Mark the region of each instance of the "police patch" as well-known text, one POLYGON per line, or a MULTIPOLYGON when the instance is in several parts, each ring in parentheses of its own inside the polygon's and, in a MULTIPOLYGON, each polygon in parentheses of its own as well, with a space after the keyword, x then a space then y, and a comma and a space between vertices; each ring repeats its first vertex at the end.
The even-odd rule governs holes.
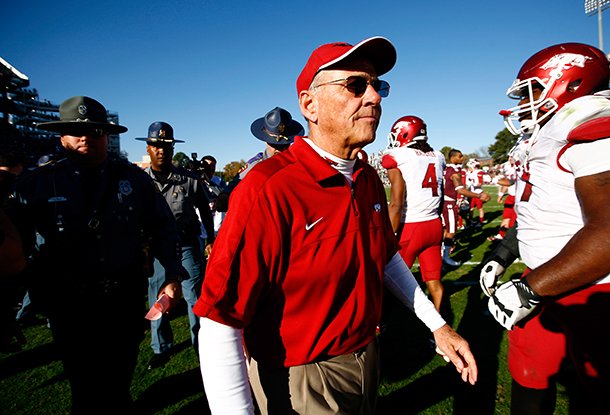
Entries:
POLYGON ((119 192, 123 195, 127 196, 131 194, 133 190, 133 188, 129 180, 120 180, 118 184, 119 190, 119 192))

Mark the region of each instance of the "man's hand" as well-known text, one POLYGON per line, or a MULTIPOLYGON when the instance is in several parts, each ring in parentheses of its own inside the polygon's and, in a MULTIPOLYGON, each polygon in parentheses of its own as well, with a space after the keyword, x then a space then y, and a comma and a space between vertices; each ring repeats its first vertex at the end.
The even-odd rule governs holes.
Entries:
POLYGON ((170 280, 167 284, 163 286, 159 292, 158 297, 159 299, 165 293, 170 300, 170 305, 168 311, 176 305, 180 299, 182 294, 182 290, 181 283, 176 280, 170 280))
POLYGON ((540 303, 541 299, 531 288, 525 278, 518 280, 513 280, 503 284, 498 288, 488 301, 488 307, 490 312, 499 323, 508 330, 512 330, 514 325, 533 312, 536 306, 540 303))
POLYGON ((432 333, 437 346, 437 353, 443 357, 448 362, 452 362, 461 376, 463 381, 473 385, 477 382, 478 371, 475 359, 469 347, 468 342, 453 330, 449 325, 446 324, 432 333))
POLYGON ((211 243, 208 244, 207 243, 204 249, 204 253, 203 251, 205 257, 208 258, 210 255, 212 250, 213 244, 211 243))
POLYGON ((485 192, 481 192, 479 195, 479 199, 480 198, 482 202, 486 202, 490 200, 490 196, 489 194, 485 192))
POLYGON ((505 269, 501 264, 494 260, 491 260, 484 265, 481 271, 480 276, 480 285, 482 290, 486 296, 490 297, 495 293, 496 289, 497 282, 500 276, 504 273, 505 269))

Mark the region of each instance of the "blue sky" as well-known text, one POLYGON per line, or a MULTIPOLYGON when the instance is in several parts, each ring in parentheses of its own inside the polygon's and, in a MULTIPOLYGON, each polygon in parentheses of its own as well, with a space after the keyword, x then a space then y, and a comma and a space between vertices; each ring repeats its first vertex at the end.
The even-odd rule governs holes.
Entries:
MULTIPOLYGON (((418 115, 427 122, 430 142, 437 149, 448 145, 469 153, 490 145, 504 125, 497 111, 512 105, 505 93, 523 62, 536 51, 553 44, 572 41, 599 46, 597 18, 584 15, 584 0, 498 1, 325 1, 210 1, 206 0, 48 1, 5 1, 0 36, 0 56, 27 75, 41 97, 58 103, 73 95, 88 95, 101 101, 108 109, 119 112, 120 122, 130 130, 121 136, 121 147, 133 162, 142 159, 146 144, 133 138, 146 136, 149 123, 159 120, 173 124, 176 137, 187 142, 176 146, 176 151, 215 155, 220 168, 230 161, 250 158, 265 146, 250 134, 250 123, 277 105, 286 109, 301 122, 295 87, 296 78, 313 49, 322 44, 337 41, 353 43, 378 34, 391 40, 399 51, 395 68, 383 77, 391 84, 390 96, 383 101, 383 114, 375 142, 365 148, 370 152, 385 148, 388 132, 395 119, 408 114, 418 115)), ((610 11, 603 15, 606 30, 610 11)))

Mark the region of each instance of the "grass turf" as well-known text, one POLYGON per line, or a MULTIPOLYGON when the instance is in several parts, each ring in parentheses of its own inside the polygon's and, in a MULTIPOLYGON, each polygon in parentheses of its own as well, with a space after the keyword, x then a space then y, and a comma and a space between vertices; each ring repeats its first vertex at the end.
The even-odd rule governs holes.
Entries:
MULTIPOLYGON (((486 238, 495 234, 501 219, 501 207, 496 201, 496 188, 492 185, 486 189, 492 196, 491 201, 485 204, 487 222, 481 230, 464 230, 457 235, 459 242, 452 256, 455 260, 464 261, 463 265, 444 274, 443 280, 452 310, 446 314, 453 327, 469 341, 478 363, 479 379, 476 387, 464 384, 455 370, 441 358, 435 355, 427 340, 430 336, 425 327, 403 306, 394 304, 386 318, 387 328, 380 336, 382 381, 379 388, 378 414, 510 414, 510 381, 506 361, 506 333, 487 312, 486 300, 478 285, 480 263, 492 248, 486 238)), ((69 414, 70 403, 69 388, 54 349, 46 322, 41 317, 38 322, 25 328, 23 333, 27 341, 21 352, 0 355, 0 414, 22 415, 31 414, 69 414)), ((172 323, 176 343, 171 360, 163 367, 148 372, 146 365, 152 355, 149 332, 142 343, 139 359, 132 385, 132 396, 144 414, 205 414, 209 412, 199 372, 196 355, 190 343, 187 317, 183 309, 175 311, 172 323)), ((556 414, 568 414, 568 388, 560 384, 556 414)), ((525 266, 516 262, 507 270, 504 279, 520 274, 525 266)), ((418 277, 417 263, 412 269, 418 277)))

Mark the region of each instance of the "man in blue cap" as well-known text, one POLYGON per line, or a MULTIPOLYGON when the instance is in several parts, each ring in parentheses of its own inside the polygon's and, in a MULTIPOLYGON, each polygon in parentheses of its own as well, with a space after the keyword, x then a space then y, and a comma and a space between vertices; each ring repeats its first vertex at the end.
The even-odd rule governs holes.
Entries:
POLYGON ((12 210, 28 252, 33 258, 30 267, 28 287, 33 302, 37 303, 48 317, 54 340, 57 345, 72 392, 72 414, 90 414, 118 412, 132 409, 130 386, 141 342, 144 337, 142 320, 145 310, 143 294, 146 281, 146 249, 160 261, 168 272, 158 294, 168 296, 172 305, 179 300, 181 288, 179 281, 185 273, 178 256, 178 235, 174 218, 162 197, 154 188, 148 175, 129 162, 108 158, 108 135, 124 133, 128 128, 108 121, 107 111, 100 102, 85 96, 75 96, 63 102, 59 109, 61 120, 39 124, 38 128, 58 133, 67 158, 50 163, 20 177, 15 187, 12 210), (36 232, 45 242, 34 250, 36 232))
MULTIPOLYGON (((214 238, 213 219, 204 185, 195 174, 181 167, 175 167, 172 163, 175 143, 185 142, 175 139, 172 126, 165 122, 156 121, 150 125, 147 137, 135 138, 147 143, 147 152, 151 160, 151 165, 145 170, 152 179, 157 189, 166 200, 175 218, 180 238, 180 249, 182 264, 188 273, 188 277, 182 281, 182 292, 187 303, 192 343, 196 349, 199 320, 191 310, 199 296, 205 263, 200 238, 201 224, 195 209, 199 210, 207 236, 205 250, 209 254, 214 238)), ((148 365, 149 370, 165 365, 170 356, 170 350, 173 344, 173 335, 169 317, 166 313, 159 319, 151 321, 151 344, 154 354, 148 365)), ((166 271, 159 260, 154 258, 154 274, 149 280, 149 303, 154 303, 165 278, 166 271)))

